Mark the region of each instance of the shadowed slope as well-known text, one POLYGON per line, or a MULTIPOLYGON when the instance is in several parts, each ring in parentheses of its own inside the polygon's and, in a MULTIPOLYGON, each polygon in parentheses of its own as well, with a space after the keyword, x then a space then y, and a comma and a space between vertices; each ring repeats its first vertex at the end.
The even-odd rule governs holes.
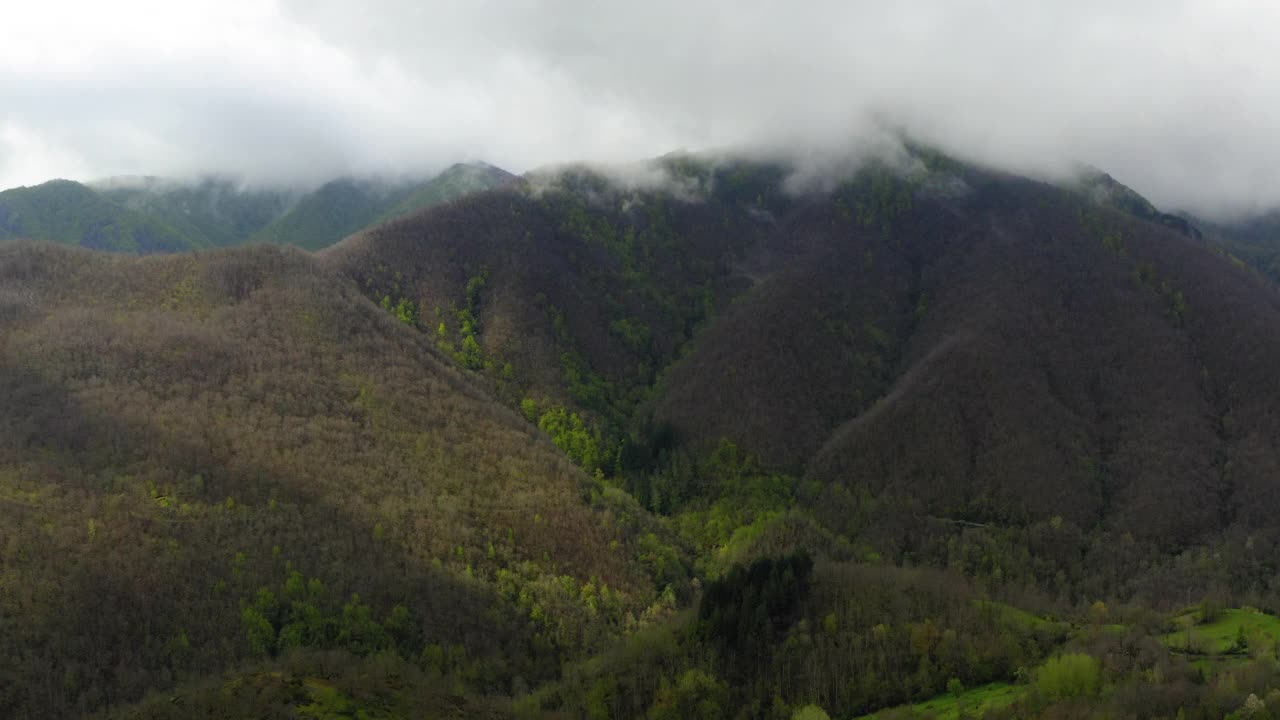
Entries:
POLYGON ((672 160, 675 176, 702 181, 696 200, 672 192, 624 190, 588 173, 566 173, 559 186, 482 195, 444 210, 384 226, 335 248, 325 259, 358 281, 371 297, 410 297, 420 308, 419 326, 455 341, 454 317, 461 308, 475 311, 484 362, 512 365, 502 389, 510 403, 543 393, 632 429, 625 451, 643 456, 674 444, 701 455, 727 438, 770 467, 809 474, 836 492, 910 498, 939 516, 1011 523, 1060 516, 1086 527, 1101 523, 1176 547, 1243 520, 1255 522, 1276 508, 1268 476, 1277 461, 1274 420, 1264 408, 1280 399, 1266 364, 1280 362, 1280 317, 1276 295, 1181 225, 1175 227, 1129 190, 1109 180, 1104 198, 967 167, 928 154, 911 172, 867 169, 828 194, 790 196, 780 191, 785 169, 743 163, 718 166, 672 160), (469 279, 484 275, 479 302, 470 308, 469 279))
POLYGON ((0 277, 16 298, 0 316, 0 388, 8 400, 0 410, 0 538, 6 572, 0 579, 3 657, 26 659, 0 671, 0 706, 9 717, 65 714, 137 697, 141 692, 298 644, 368 653, 393 643, 405 657, 456 645, 440 672, 463 673, 477 690, 502 690, 518 675, 530 681, 557 669, 560 658, 601 644, 644 608, 657 590, 629 551, 628 505, 591 504, 588 479, 514 414, 494 403, 414 333, 297 252, 266 248, 137 260, 21 243, 0 247, 0 277), (299 601, 318 612, 313 629, 285 632, 299 601), (586 583, 605 599, 591 614, 576 593, 586 583), (295 571, 308 583, 305 597, 292 597, 287 581, 295 571), (560 600, 566 582, 575 593, 560 600))
POLYGON ((841 428, 814 461, 814 476, 865 491, 920 499, 935 514, 1010 522, 1059 515, 1087 527, 1100 522, 1169 544, 1189 543, 1242 518, 1256 523, 1262 515, 1245 508, 1275 507, 1266 480, 1277 459, 1275 422, 1265 410, 1280 389, 1258 359, 1280 357, 1280 315, 1274 294, 1196 239, 1133 218, 1087 208, 1051 189, 1010 178, 982 189, 962 216, 946 223, 965 242, 939 248, 923 269, 929 309, 909 343, 901 381, 879 405, 841 428), (1247 433, 1233 423, 1240 415, 1249 417, 1247 433))

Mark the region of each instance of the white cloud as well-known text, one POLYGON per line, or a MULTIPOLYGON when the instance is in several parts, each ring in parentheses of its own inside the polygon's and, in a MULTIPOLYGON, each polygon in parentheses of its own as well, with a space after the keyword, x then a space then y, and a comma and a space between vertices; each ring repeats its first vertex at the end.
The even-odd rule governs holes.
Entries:
POLYGON ((0 125, 9 132, 0 155, 0 182, 34 182, 55 176, 228 172, 266 181, 312 181, 343 172, 410 172, 472 157, 517 170, 574 160, 625 162, 674 150, 743 145, 796 148, 810 156, 847 146, 879 117, 957 152, 1022 171, 1051 172, 1081 160, 1102 167, 1162 205, 1226 214, 1280 203, 1280 97, 1274 93, 1280 62, 1265 31, 1280 19, 1280 6, 1265 2, 1189 0, 995 2, 991 0, 675 2, 618 3, 589 0, 506 0, 355 2, 327 0, 80 3, 58 0, 7 7, 0 36, 0 125))

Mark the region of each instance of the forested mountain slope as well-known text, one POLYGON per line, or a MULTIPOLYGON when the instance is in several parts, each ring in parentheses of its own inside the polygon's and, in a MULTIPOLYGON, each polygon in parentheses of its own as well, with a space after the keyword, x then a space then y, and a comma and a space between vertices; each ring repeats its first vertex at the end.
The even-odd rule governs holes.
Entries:
POLYGON ((224 247, 239 244, 287 212, 299 199, 299 192, 281 189, 243 187, 233 179, 214 176, 191 182, 182 182, 160 178, 121 178, 109 179, 94 186, 100 195, 131 210, 154 217, 181 231, 188 237, 197 238, 199 247, 224 247))
POLYGON ((1254 268, 1264 276, 1275 282, 1280 282, 1280 212, 1274 210, 1255 216, 1231 221, 1215 223, 1196 219, 1196 223, 1204 228, 1208 237, 1242 262, 1254 268))
POLYGON ((551 189, 487 194, 415 220, 384 225, 333 249, 325 259, 356 280, 372 298, 415 305, 418 325, 478 370, 488 365, 512 398, 549 398, 594 416, 604 437, 603 468, 677 446, 703 454, 727 438, 774 470, 809 474, 830 488, 911 498, 933 514, 979 521, 1023 522, 1059 516, 1083 526, 1110 526, 1175 547, 1206 537, 1238 522, 1256 526, 1276 510, 1271 478, 1280 464, 1269 406, 1280 399, 1272 368, 1280 358, 1280 306, 1275 292, 1185 228, 1114 210, 1090 196, 940 160, 902 176, 884 168, 866 171, 827 194, 790 195, 781 189, 785 170, 764 163, 671 167, 704 193, 693 201, 668 192, 611 190, 605 178, 567 171, 551 189))
POLYGON ((103 197, 87 186, 69 180, 54 180, 37 186, 16 188, 0 192, 0 240, 32 238, 104 250, 138 253, 169 252, 188 250, 203 246, 199 239, 189 236, 158 218, 123 207, 103 197))
POLYGON ((308 249, 321 249, 362 228, 480 191, 515 182, 515 177, 486 163, 456 164, 428 179, 394 180, 344 178, 332 181, 309 193, 287 188, 249 187, 225 177, 206 177, 191 181, 157 178, 113 178, 88 186, 64 179, 0 192, 0 240, 18 239, 45 240, 103 250, 141 254, 175 252, 259 242, 294 245, 308 249))
POLYGON ((482 190, 499 187, 515 180, 514 176, 491 166, 456 164, 437 176, 421 182, 388 181, 375 179, 343 178, 329 182, 303 197, 285 213, 252 235, 250 241, 293 245, 311 250, 322 249, 361 229, 389 219, 405 215, 482 190))
POLYGON ((264 248, 138 259, 18 243, 0 246, 3 305, 0 311, 0 557, 0 713, 8 717, 72 715, 294 647, 338 649, 357 656, 395 648, 406 657, 434 657, 435 673, 464 676, 476 691, 509 692, 513 677, 532 684, 554 672, 562 656, 598 647, 637 621, 668 584, 683 588, 678 562, 656 581, 636 558, 642 519, 622 498, 604 501, 585 475, 521 419, 492 401, 422 336, 373 305, 298 251, 264 248))
POLYGON ((1118 717, 1158 706, 1157 716, 1219 717, 1278 679, 1262 660, 1207 677, 1164 640, 1190 603, 1202 601, 1205 622, 1223 602, 1280 609, 1275 573, 1280 380, 1280 297, 1271 285, 1109 177, 1058 187, 967 165, 919 147, 809 186, 785 162, 673 154, 638 172, 567 166, 362 230, 318 254, 267 246, 137 259, 23 242, 0 246, 0 393, 15 400, 0 407, 0 709, 7 715, 338 717, 786 717, 812 702, 843 719, 991 683, 1011 683, 1013 717, 1063 717, 1096 703, 1118 717), (1094 675, 1086 695, 1061 694, 1051 682, 1061 652, 1094 675))

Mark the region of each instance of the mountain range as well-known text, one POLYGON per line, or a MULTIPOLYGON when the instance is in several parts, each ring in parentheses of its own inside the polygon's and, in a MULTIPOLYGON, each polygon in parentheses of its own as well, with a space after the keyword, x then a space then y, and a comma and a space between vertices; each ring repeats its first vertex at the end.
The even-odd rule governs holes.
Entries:
POLYGON ((1238 251, 1268 238, 1164 213, 1100 170, 1056 185, 966 163, 914 144, 902 153, 801 190, 788 161, 673 152, 633 175, 577 164, 515 177, 488 166, 458 166, 418 186, 340 179, 306 195, 238 190, 230 182, 51 184, 0 193, 0 227, 40 240, 0 243, 0 409, 0 713, 8 717, 279 717, 898 718, 962 712, 993 717, 1223 717, 1280 685, 1274 619, 1280 528, 1280 296, 1264 265, 1238 251), (1256 614, 1219 653, 1190 629, 1256 614))
POLYGON ((297 245, 309 249, 321 249, 362 228, 398 216, 410 214, 470 192, 497 187, 514 180, 514 176, 486 164, 457 164, 425 180, 390 180, 375 178, 336 178, 311 191, 246 187, 229 178, 205 177, 191 182, 156 178, 114 178, 85 185, 64 179, 0 192, 0 239, 46 240, 104 250, 147 254, 221 247, 253 242, 297 245))

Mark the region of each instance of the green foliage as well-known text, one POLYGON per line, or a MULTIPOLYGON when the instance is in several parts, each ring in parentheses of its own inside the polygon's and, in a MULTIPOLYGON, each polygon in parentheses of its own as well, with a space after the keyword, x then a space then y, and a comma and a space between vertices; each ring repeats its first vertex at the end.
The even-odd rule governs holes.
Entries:
POLYGON ((1101 665, 1097 658, 1083 653, 1069 653, 1050 658, 1036 671, 1035 688, 1046 697, 1053 700, 1094 696, 1099 691, 1101 683, 1101 665))
POLYGON ((515 181, 515 177, 501 169, 483 164, 455 164, 437 176, 410 188, 395 204, 380 211, 374 222, 383 222, 407 216, 479 192, 505 186, 515 181))
MULTIPOLYGON (((454 318, 458 328, 456 345, 453 336, 445 322, 440 322, 436 331, 436 342, 439 347, 452 355, 457 362, 466 368, 477 371, 496 368, 496 363, 487 357, 479 341, 481 329, 479 317, 482 294, 487 285, 488 273, 482 272, 469 278, 465 287, 465 306, 454 312, 454 318)), ((505 379, 509 380, 514 378, 514 368, 503 374, 505 379)))
POLYGON ((554 443, 574 462, 588 471, 600 469, 605 459, 604 442, 600 432, 586 424, 580 415, 565 408, 557 406, 548 409, 539 416, 537 426, 549 435, 554 443))
POLYGON ((525 397, 521 402, 521 412, 528 421, 536 424, 539 416, 537 401, 532 398, 525 397))
POLYGON ((413 642, 417 635, 410 613, 404 606, 396 606, 384 624, 372 619, 370 607, 362 602, 358 594, 353 594, 340 610, 327 600, 323 583, 314 578, 305 582, 302 574, 294 570, 283 583, 279 597, 267 587, 260 588, 251 603, 247 603, 242 612, 241 620, 252 654, 262 656, 293 648, 341 648, 361 657, 391 647, 393 638, 401 643, 405 651, 416 652, 413 642))
POLYGON ((1219 600, 1206 598, 1194 612, 1176 617, 1173 621, 1179 628, 1163 635, 1161 639, 1168 647, 1196 654, 1238 654, 1252 650, 1265 652, 1280 646, 1280 618, 1251 608, 1222 608, 1219 600))
POLYGON ((289 210, 252 235, 251 241, 295 245, 311 251, 325 248, 362 229, 454 200, 472 193, 500 186, 511 181, 510 175, 496 168, 456 165, 440 175, 422 182, 411 183, 345 178, 329 182, 298 200, 289 210))
POLYGON ((483 368, 485 364, 483 352, 474 334, 466 334, 463 338, 459 360, 463 366, 473 370, 478 370, 483 368))
POLYGON ((465 288, 467 308, 473 310, 479 306, 481 295, 487 284, 488 272, 473 276, 469 278, 465 288))
POLYGON ((232 179, 208 177, 192 183, 150 178, 139 181, 109 181, 93 187, 100 195, 134 212, 156 219, 191 239, 194 247, 226 247, 239 244, 287 212, 297 197, 293 191, 267 188, 256 189, 241 187, 232 179))
POLYGON ((816 705, 807 705, 793 712, 790 720, 830 720, 829 715, 820 707, 816 705))
POLYGON ((22 239, 43 240, 98 249, 134 253, 173 252, 193 249, 207 245, 203 238, 184 233, 160 220, 119 205, 81 184, 65 180, 54 180, 38 186, 17 188, 0 192, 0 239, 22 239))
POLYGON ((889 720, 889 718, 908 717, 913 718, 920 717, 935 720, 962 720, 975 717, 987 717, 1022 700, 1026 693, 1026 687, 1002 682, 996 682, 969 689, 958 695, 950 693, 897 709, 884 710, 862 720, 889 720))
MULTIPOLYGON (((372 618, 369 606, 362 602, 359 594, 353 594, 348 602, 343 605, 336 641, 337 645, 357 655, 367 655, 387 648, 390 644, 390 635, 382 624, 372 618)), ((405 611, 402 606, 397 606, 402 617, 393 617, 387 621, 401 628, 407 624, 408 620, 402 616, 405 611)))
POLYGON ((743 456, 733 443, 722 441, 716 451, 694 467, 675 463, 649 480, 648 492, 654 510, 673 512, 675 525, 682 536, 698 547, 702 569, 713 575, 725 570, 733 559, 743 555, 768 529, 784 519, 786 513, 795 503, 792 491, 794 479, 787 476, 764 472, 753 459, 743 456))
POLYGON ((718 720, 726 716, 725 706, 728 699, 728 687, 714 676, 701 670, 694 669, 685 672, 673 683, 663 683, 647 716, 651 720, 718 720))
POLYGON ((257 608, 249 607, 242 610, 241 623, 246 635, 252 655, 263 656, 273 653, 276 643, 276 632, 270 621, 257 608))
POLYGON ((651 339, 650 329, 643 323, 626 318, 611 321, 610 330, 621 338, 634 352, 647 353, 650 347, 651 339))
POLYGON ((385 295, 380 305, 386 310, 394 314, 400 322, 404 323, 411 326, 416 326, 417 320, 416 309, 414 303, 407 298, 401 298, 395 302, 390 295, 385 295))
POLYGON ((535 638, 549 648, 570 658, 586 651, 598 651, 619 638, 628 625, 636 621, 630 614, 628 598, 619 590, 596 578, 583 582, 569 575, 559 575, 544 570, 534 563, 526 562, 511 568, 497 571, 496 584, 499 595, 523 612, 536 629, 535 638))

